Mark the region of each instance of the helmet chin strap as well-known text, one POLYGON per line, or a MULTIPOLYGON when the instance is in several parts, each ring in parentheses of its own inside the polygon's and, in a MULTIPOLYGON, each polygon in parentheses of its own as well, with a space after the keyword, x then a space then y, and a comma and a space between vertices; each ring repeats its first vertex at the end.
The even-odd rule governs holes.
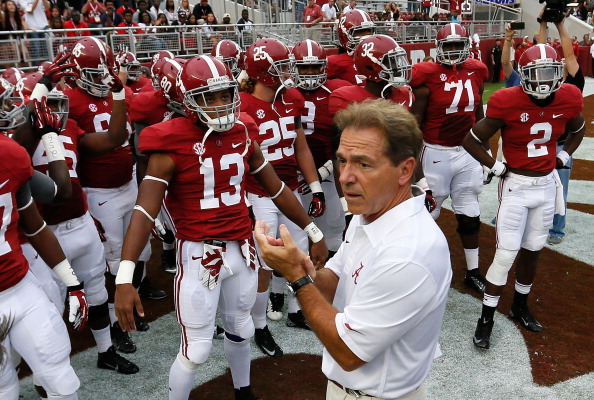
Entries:
MULTIPOLYGON (((251 144, 251 140, 249 137, 249 133, 247 128, 244 123, 239 120, 236 120, 234 124, 239 124, 243 126, 246 139, 246 143, 243 151, 241 154, 242 159, 247 153, 251 144)), ((213 131, 216 131, 211 127, 209 127, 209 128, 205 134, 201 142, 201 146, 203 150, 205 147, 205 143, 207 139, 213 131)), ((199 163, 204 166, 201 153, 199 156, 199 163)), ((220 132, 225 132, 223 131, 217 131, 220 132)))

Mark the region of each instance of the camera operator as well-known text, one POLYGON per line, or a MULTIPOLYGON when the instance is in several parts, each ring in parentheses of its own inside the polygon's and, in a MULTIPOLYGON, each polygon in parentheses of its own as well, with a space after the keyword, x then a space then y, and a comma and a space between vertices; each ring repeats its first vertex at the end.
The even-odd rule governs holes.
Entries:
MULTIPOLYGON (((564 24, 564 18, 559 21, 554 23, 559 33, 563 56, 565 60, 564 77, 564 84, 572 84, 576 86, 583 92, 585 81, 583 73, 581 70, 575 54, 573 48, 572 40, 564 24)), ((555 214, 553 223, 553 227, 549 231, 549 235, 547 241, 550 245, 560 244, 565 236, 564 230, 566 222, 566 215, 555 214)), ((568 187, 572 166, 572 157, 570 157, 564 168, 558 170, 559 176, 563 185, 563 194, 565 206, 567 203, 567 197, 568 187)), ((546 38, 547 22, 545 17, 548 5, 546 5, 539 17, 540 26, 538 42, 542 43, 546 38)), ((559 139, 557 143, 557 152, 562 149, 568 134, 567 130, 559 139)))

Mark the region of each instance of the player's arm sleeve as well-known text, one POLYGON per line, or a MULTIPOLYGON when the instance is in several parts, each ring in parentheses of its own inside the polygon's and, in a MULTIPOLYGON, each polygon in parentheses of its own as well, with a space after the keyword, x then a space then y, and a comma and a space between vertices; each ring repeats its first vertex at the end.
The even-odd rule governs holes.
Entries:
POLYGON ((29 182, 30 191, 32 196, 35 201, 43 203, 51 203, 54 199, 57 193, 58 189, 56 183, 48 176, 38 171, 34 171, 34 173, 29 182))

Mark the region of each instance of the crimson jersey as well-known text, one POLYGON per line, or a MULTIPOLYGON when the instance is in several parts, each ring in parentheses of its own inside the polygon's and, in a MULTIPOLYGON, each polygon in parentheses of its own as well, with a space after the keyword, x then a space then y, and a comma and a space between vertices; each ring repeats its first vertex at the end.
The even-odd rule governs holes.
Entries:
POLYGON ((469 59, 454 69, 437 63, 423 62, 413 65, 413 76, 410 86, 414 88, 420 86, 426 86, 430 92, 429 98, 422 126, 423 138, 427 143, 451 147, 461 145, 464 138, 476 121, 476 108, 480 105, 481 95, 480 90, 488 78, 488 70, 484 63, 473 59, 469 59))
POLYGON ((352 56, 348 55, 348 53, 342 53, 329 56, 327 59, 327 75, 328 79, 342 79, 347 81, 354 85, 360 84, 361 80, 356 77, 357 73, 352 56))
MULTIPOLYGON (((72 196, 70 200, 60 205, 36 203, 44 219, 49 225, 53 225, 80 217, 85 214, 88 208, 85 194, 82 189, 76 170, 79 156, 78 147, 79 140, 85 133, 73 120, 68 119, 65 130, 61 132, 59 136, 64 148, 64 155, 70 175, 72 187, 72 196)), ((43 173, 48 173, 48 162, 43 143, 40 140, 32 158, 33 168, 43 173)))
POLYGON ((330 94, 339 88, 352 85, 348 82, 340 79, 333 79, 326 82, 323 87, 311 91, 298 89, 305 99, 305 104, 301 118, 308 145, 313 156, 316 168, 321 167, 327 161, 333 158, 331 143, 333 132, 333 118, 328 110, 330 94))
POLYGON ((4 291, 20 282, 27 272, 29 267, 21 249, 18 232, 18 222, 19 216, 15 196, 21 186, 31 178, 33 174, 30 158, 24 148, 4 135, 0 135, 0 178, 0 210, 1 214, 0 225, 0 291, 4 291))
POLYGON ((143 77, 139 77, 136 81, 130 81, 130 83, 125 85, 131 89, 134 94, 138 94, 138 93, 150 91, 154 91, 154 87, 151 80, 147 78, 143 77))
MULTIPOLYGON (((165 153, 172 158, 175 164, 175 172, 168 186, 165 203, 172 217, 178 238, 197 242, 211 239, 224 240, 242 240, 251 236, 252 232, 251 222, 244 199, 245 178, 250 175, 248 162, 254 151, 254 145, 248 139, 244 126, 238 123, 229 131, 220 133, 212 132, 206 140, 204 146, 201 145, 206 130, 192 123, 187 118, 177 118, 146 127, 140 137, 139 150, 144 154, 159 152, 165 153), (249 147, 247 153, 242 157, 247 144, 249 147), (202 165, 199 158, 201 154, 202 165)), ((244 114, 239 118, 251 133, 259 130, 250 117, 244 114)))
POLYGON ((555 98, 552 103, 544 107, 536 106, 520 86, 499 90, 494 93, 489 100, 487 110, 487 117, 501 120, 505 125, 501 130, 503 145, 503 153, 509 167, 518 169, 550 173, 555 168, 556 158, 556 141, 564 132, 567 123, 577 117, 583 109, 583 97, 580 91, 576 86, 569 84, 563 84, 559 90, 554 93, 555 98))
MULTIPOLYGON (((251 116, 259 127, 257 131, 250 131, 251 139, 258 143, 265 158, 271 163, 280 179, 293 191, 299 186, 298 179, 298 167, 294 151, 294 142, 296 138, 296 119, 303 114, 304 98, 298 90, 293 88, 288 90, 283 94, 278 96, 274 104, 261 100, 245 92, 241 92, 241 113, 251 116)), ((247 177, 246 188, 248 192, 263 196, 268 195, 252 175, 247 177)))
MULTIPOLYGON (((103 188, 117 188, 129 182, 132 178, 133 161, 128 140, 126 140, 123 145, 111 152, 96 157, 84 157, 78 164, 77 170, 82 187, 103 188)), ((106 98, 95 97, 78 88, 63 91, 69 97, 69 118, 73 119, 85 133, 103 132, 108 131, 112 108, 112 98, 109 94, 106 98)), ((133 98, 132 91, 126 87, 126 102, 129 109, 133 98)), ((129 116, 126 128, 128 132, 128 138, 133 134, 129 116)))
MULTIPOLYGON (((364 87, 353 85, 339 88, 330 95, 329 104, 329 111, 332 116, 336 115, 340 111, 347 108, 351 103, 358 102, 362 102, 368 99, 375 99, 379 98, 365 89, 364 87)), ((391 88, 391 95, 388 99, 409 109, 414 101, 414 97, 409 86, 397 88, 391 88)))
POLYGON ((150 91, 141 92, 135 95, 132 103, 128 111, 130 119, 134 123, 139 123, 148 125, 152 125, 163 121, 171 112, 167 106, 168 101, 160 90, 157 91, 154 90, 150 91))

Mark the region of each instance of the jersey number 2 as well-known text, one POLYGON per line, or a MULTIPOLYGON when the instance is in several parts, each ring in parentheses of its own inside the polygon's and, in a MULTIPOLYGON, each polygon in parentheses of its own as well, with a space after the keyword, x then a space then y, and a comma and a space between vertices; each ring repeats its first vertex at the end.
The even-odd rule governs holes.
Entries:
POLYGON ((544 144, 550 141, 552 133, 552 128, 551 124, 547 122, 534 124, 530 129, 530 135, 537 135, 542 136, 536 138, 532 140, 528 143, 527 148, 528 157, 537 157, 546 156, 548 153, 548 148, 544 144))

